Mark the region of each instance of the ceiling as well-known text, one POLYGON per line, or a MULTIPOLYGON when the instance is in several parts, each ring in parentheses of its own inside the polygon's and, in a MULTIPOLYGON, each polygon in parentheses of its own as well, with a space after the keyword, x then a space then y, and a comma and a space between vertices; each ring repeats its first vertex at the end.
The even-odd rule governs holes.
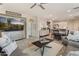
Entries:
MULTIPOLYGON (((60 20, 67 19, 70 17, 73 17, 68 15, 72 14, 67 12, 67 11, 75 7, 78 7, 79 5, 78 3, 50 3, 42 5, 47 9, 43 10, 39 7, 37 6, 36 6, 32 9, 30 9, 30 6, 34 5, 31 3, 3 3, 3 5, 0 5, 5 9, 10 11, 17 12, 23 14, 27 14, 32 16, 43 17, 48 17, 54 19, 60 20)), ((77 14, 78 16, 78 13, 77 14)), ((76 15, 76 14, 75 13, 75 15, 76 15)))

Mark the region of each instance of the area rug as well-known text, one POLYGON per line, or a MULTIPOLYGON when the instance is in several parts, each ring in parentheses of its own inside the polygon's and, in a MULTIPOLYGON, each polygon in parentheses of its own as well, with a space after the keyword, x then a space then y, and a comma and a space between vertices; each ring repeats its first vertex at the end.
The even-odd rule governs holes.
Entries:
MULTIPOLYGON (((44 52, 44 56, 52 56, 61 55, 58 53, 62 52, 62 50, 64 46, 63 45, 58 43, 54 41, 50 43, 47 45, 53 47, 51 48, 45 48, 44 52)), ((28 53, 29 56, 41 56, 41 52, 39 48, 36 52, 35 50, 39 47, 37 47, 33 45, 23 50, 23 53, 28 53)))

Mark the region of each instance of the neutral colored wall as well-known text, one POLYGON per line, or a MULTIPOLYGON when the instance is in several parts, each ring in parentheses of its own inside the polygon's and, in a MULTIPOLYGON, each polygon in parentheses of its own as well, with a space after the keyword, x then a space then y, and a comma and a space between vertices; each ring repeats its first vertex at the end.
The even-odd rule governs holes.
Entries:
POLYGON ((42 28, 46 28, 47 26, 47 21, 48 21, 52 22, 50 24, 52 29, 52 24, 53 26, 52 21, 53 20, 42 17, 38 17, 39 29, 40 30, 42 28))
POLYGON ((72 21, 68 21, 68 28, 71 30, 78 30, 79 32, 79 20, 74 20, 72 21))
POLYGON ((76 31, 74 30, 79 31, 79 20, 77 19, 78 20, 73 19, 75 20, 66 21, 54 22, 52 23, 55 24, 59 24, 59 28, 64 28, 68 29, 72 31, 76 31))

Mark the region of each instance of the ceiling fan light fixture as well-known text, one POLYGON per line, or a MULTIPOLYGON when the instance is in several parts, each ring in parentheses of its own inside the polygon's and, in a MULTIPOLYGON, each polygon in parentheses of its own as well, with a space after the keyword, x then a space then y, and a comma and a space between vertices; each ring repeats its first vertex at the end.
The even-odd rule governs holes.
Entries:
POLYGON ((29 8, 31 9, 35 7, 36 5, 40 7, 44 10, 45 9, 43 5, 43 4, 47 4, 45 3, 35 3, 29 8))

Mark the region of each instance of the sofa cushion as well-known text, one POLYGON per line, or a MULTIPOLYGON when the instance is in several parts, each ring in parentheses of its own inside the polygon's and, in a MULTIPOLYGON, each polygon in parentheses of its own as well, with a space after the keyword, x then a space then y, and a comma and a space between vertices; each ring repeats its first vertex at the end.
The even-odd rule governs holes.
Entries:
POLYGON ((0 47, 4 48, 6 46, 11 42, 9 38, 5 36, 1 38, 0 39, 0 47))
POLYGON ((2 47, 2 51, 5 51, 7 55, 10 55, 17 47, 17 45, 15 41, 10 41, 12 40, 8 37, 4 35, 1 39, 0 37, 0 47, 2 47))
POLYGON ((69 56, 79 56, 79 51, 71 51, 66 55, 69 56))
POLYGON ((79 41, 79 31, 74 31, 74 32, 73 36, 72 34, 70 34, 67 36, 68 40, 79 41))
POLYGON ((16 47, 17 49, 17 45, 15 41, 13 42, 12 42, 7 46, 2 49, 2 51, 5 51, 7 55, 11 55, 12 52, 15 51, 16 47))

